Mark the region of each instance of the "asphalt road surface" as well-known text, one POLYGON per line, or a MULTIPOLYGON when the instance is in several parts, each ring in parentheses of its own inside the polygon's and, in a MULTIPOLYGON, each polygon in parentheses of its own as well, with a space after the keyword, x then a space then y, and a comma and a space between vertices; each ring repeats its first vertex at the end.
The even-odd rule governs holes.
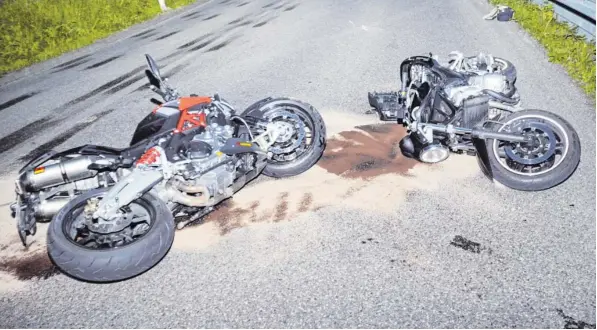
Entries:
POLYGON ((167 14, 81 50, 4 77, 0 81, 0 168, 4 177, 0 242, 0 327, 237 327, 370 328, 499 327, 554 328, 595 326, 595 107, 559 66, 549 63, 543 50, 513 22, 484 21, 481 17, 492 9, 482 0, 342 0, 216 0, 167 14), (82 283, 56 272, 45 256, 43 225, 28 251, 19 246, 13 221, 8 215, 7 204, 13 198, 11 176, 27 160, 49 147, 61 149, 87 143, 125 147, 137 122, 153 108, 143 72, 145 52, 156 58, 167 78, 184 93, 220 94, 240 109, 265 96, 290 96, 306 100, 321 111, 329 128, 328 156, 311 170, 294 179, 254 181, 205 223, 179 231, 173 249, 157 267, 129 281, 106 285, 82 283), (511 60, 518 68, 518 86, 526 106, 554 111, 569 120, 580 134, 583 154, 580 167, 570 180, 552 190, 527 194, 499 187, 483 177, 473 157, 456 156, 431 167, 402 158, 384 159, 404 131, 394 125, 379 126, 374 115, 368 115, 367 91, 398 89, 398 65, 404 57, 431 52, 445 57, 453 49, 472 54, 482 51, 511 60), (359 165, 361 153, 383 165, 352 171, 359 165))

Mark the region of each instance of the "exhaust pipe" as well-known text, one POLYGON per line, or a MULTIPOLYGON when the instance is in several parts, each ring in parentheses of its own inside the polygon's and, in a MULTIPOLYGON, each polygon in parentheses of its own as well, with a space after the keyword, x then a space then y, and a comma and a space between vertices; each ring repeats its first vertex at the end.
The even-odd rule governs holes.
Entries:
POLYGON ((42 219, 51 219, 55 214, 59 212, 61 208, 65 206, 71 199, 67 197, 63 197, 61 198, 57 198, 49 200, 45 200, 38 204, 34 208, 34 214, 35 218, 42 219))

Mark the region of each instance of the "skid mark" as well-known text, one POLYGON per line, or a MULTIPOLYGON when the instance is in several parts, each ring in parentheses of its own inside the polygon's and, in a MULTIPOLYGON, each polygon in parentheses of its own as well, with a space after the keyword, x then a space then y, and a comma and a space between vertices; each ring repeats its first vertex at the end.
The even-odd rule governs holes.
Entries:
POLYGON ((76 58, 72 60, 66 62, 59 65, 54 66, 53 69, 57 69, 66 67, 79 62, 91 56, 91 54, 87 54, 89 55, 84 55, 76 58))
POLYGON ((203 49, 204 48, 210 44, 218 38, 216 37, 215 37, 211 39, 201 43, 198 45, 189 49, 188 52, 192 52, 203 49))
POLYGON ((30 98, 35 95, 39 93, 39 91, 34 91, 36 92, 30 92, 19 96, 1 104, 0 105, 0 111, 1 111, 12 106, 30 98))
POLYGON ((203 13, 199 11, 194 11, 196 12, 193 12, 186 14, 180 17, 183 19, 191 19, 196 18, 202 15, 203 13))
POLYGON ((204 19, 203 20, 203 21, 207 21, 215 18, 219 16, 221 14, 215 14, 213 15, 212 15, 204 19))
POLYGON ((233 25, 238 23, 244 20, 250 16, 247 15, 245 15, 229 22, 228 25, 233 25))
POLYGON ((207 50, 205 51, 207 52, 211 52, 216 51, 225 47, 231 43, 234 39, 237 39, 237 37, 232 37, 216 45, 215 45, 207 50))
MULTIPOLYGON (((202 36, 188 42, 178 47, 177 49, 184 49, 194 45, 199 42, 206 40, 206 39, 214 34, 210 33, 209 33, 202 36)), ((176 54, 178 53, 173 53, 176 54)))
POLYGON ((265 25, 270 21, 265 21, 258 23, 253 26, 253 28, 255 28, 260 27, 265 25))
POLYGON ((121 83, 115 86, 104 92, 105 95, 110 95, 114 94, 127 87, 137 82, 146 77, 145 73, 140 73, 121 83))
POLYGON ((157 30, 156 32, 148 34, 138 37, 139 40, 143 40, 157 35, 158 34, 157 30))
POLYGON ((39 156, 44 153, 53 149, 63 143, 69 139, 77 133, 83 130, 103 117, 109 114, 115 110, 110 108, 109 110, 101 112, 90 117, 83 122, 77 124, 71 128, 64 132, 53 138, 48 142, 41 145, 37 147, 17 160, 21 161, 28 161, 33 159, 39 156))
POLYGON ((264 9, 271 7, 278 3, 278 1, 274 1, 276 2, 272 2, 261 7, 264 9))
POLYGON ((75 99, 70 101, 59 108, 54 110, 54 112, 61 112, 65 110, 65 108, 69 107, 84 101, 102 92, 107 90, 124 81, 132 76, 142 70, 145 66, 144 65, 136 68, 106 83, 86 94, 75 99))
POLYGON ((73 63, 69 65, 61 67, 52 71, 52 73, 56 73, 68 70, 74 68, 90 61, 91 61, 91 58, 86 58, 79 61, 73 63))
POLYGON ((293 5, 284 9, 284 11, 290 11, 296 8, 297 6, 298 8, 298 4, 294 4, 296 5, 293 5))
POLYGON ((61 122, 60 120, 52 120, 52 116, 46 116, 41 118, 0 139, 0 154, 9 150, 25 142, 36 135, 50 128, 55 126, 61 122))
POLYGON ((242 7, 250 3, 248 2, 243 2, 238 5, 236 6, 238 7, 242 7))
POLYGON ((153 29, 149 29, 141 32, 132 36, 131 37, 131 38, 135 38, 139 37, 144 36, 155 31, 155 28, 151 28, 153 29))
POLYGON ((180 32, 181 31, 175 31, 168 33, 159 37, 154 40, 158 41, 156 40, 162 40, 172 36, 180 32))
POLYGON ((95 68, 102 66, 119 58, 124 55, 120 54, 122 55, 113 56, 111 57, 96 63, 86 67, 85 70, 87 70, 95 68))

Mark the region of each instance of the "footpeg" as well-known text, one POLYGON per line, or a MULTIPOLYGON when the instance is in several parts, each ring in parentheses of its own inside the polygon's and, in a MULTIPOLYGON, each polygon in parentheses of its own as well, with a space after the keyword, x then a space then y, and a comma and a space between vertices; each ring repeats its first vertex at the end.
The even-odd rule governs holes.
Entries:
POLYGON ((380 120, 385 121, 397 121, 400 125, 405 115, 405 108, 401 103, 397 92, 380 93, 374 92, 372 93, 368 93, 368 98, 370 106, 378 113, 380 120))

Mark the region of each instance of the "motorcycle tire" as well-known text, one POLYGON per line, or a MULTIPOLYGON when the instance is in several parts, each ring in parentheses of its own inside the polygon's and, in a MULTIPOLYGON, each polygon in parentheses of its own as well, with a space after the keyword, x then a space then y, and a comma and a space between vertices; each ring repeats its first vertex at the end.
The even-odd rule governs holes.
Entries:
POLYGON ((279 178, 289 177, 298 175, 306 171, 316 164, 323 154, 326 144, 326 126, 318 110, 308 103, 289 98, 275 98, 262 105, 259 110, 263 118, 274 113, 282 108, 291 108, 293 111, 302 113, 311 123, 313 127, 312 138, 312 143, 307 150, 296 159, 291 161, 282 163, 274 161, 269 161, 262 173, 268 177, 279 178))
POLYGON ((71 212, 89 199, 105 194, 108 188, 100 188, 85 192, 67 203, 55 216, 49 226, 47 236, 48 240, 47 247, 49 256, 55 265, 64 273, 72 277, 89 282, 113 282, 128 279, 141 274, 158 264, 167 253, 172 245, 174 238, 174 219, 169 209, 163 201, 150 192, 143 195, 137 201, 141 200, 149 208, 148 213, 154 218, 149 229, 144 235, 129 244, 108 249, 95 249, 76 244, 66 233, 67 218, 71 212))
POLYGON ((528 118, 537 118, 548 122, 552 130, 555 128, 559 130, 560 138, 567 140, 567 150, 562 160, 553 168, 543 173, 539 173, 532 175, 518 173, 501 163, 495 150, 497 144, 495 139, 487 139, 485 143, 487 149, 487 153, 491 174, 494 180, 510 188, 523 191, 539 191, 549 189, 558 185, 565 181, 574 173, 580 162, 581 152, 581 148, 580 139, 576 131, 568 121, 553 113, 542 110, 525 109, 511 114, 500 120, 500 122, 505 123, 512 122, 517 119, 528 118))

